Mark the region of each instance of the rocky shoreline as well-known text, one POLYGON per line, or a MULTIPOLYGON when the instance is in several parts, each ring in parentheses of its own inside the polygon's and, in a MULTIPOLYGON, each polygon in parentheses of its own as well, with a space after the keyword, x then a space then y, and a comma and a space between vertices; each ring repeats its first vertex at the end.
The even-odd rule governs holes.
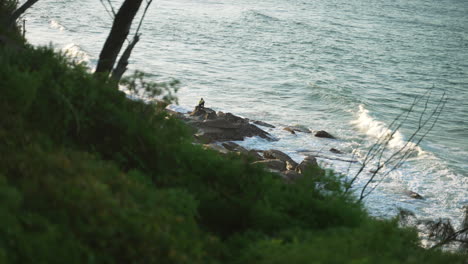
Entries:
MULTIPOLYGON (((234 153, 250 157, 252 164, 261 164, 270 171, 278 174, 286 180, 290 181, 300 177, 307 168, 312 167, 319 167, 316 156, 310 155, 306 155, 302 161, 298 163, 285 153, 276 149, 263 150, 247 149, 232 141, 241 141, 248 137, 259 137, 269 141, 275 141, 279 140, 260 127, 275 128, 275 126, 259 120, 252 120, 237 116, 231 113, 217 112, 210 108, 199 107, 197 106, 194 110, 185 114, 166 108, 166 112, 175 117, 183 121, 193 129, 193 135, 196 143, 202 144, 204 148, 215 150, 222 154, 234 153)), ((301 133, 315 134, 313 135, 320 138, 336 139, 336 138, 324 130, 314 131, 298 126, 291 126, 283 128, 292 134, 301 133)), ((330 152, 336 154, 343 154, 339 150, 332 148, 330 152)))
MULTIPOLYGON (((336 157, 345 153, 335 148, 330 148, 328 151, 336 156, 332 158, 326 155, 314 154, 316 155, 305 154, 303 160, 299 163, 295 161, 287 154, 277 149, 260 150, 256 149, 248 149, 232 141, 242 141, 246 138, 251 137, 258 137, 270 141, 277 141, 279 140, 263 129, 277 128, 273 125, 259 120, 252 120, 235 115, 231 113, 217 112, 210 108, 203 108, 196 106, 193 111, 185 113, 178 112, 165 107, 165 110, 168 114, 181 120, 193 129, 193 135, 195 143, 203 145, 204 148, 214 150, 224 155, 231 153, 247 156, 252 160, 252 164, 261 164, 268 170, 278 174, 287 181, 291 181, 301 176, 306 169, 310 167, 320 167, 316 158, 321 158, 345 162, 354 163, 359 161, 336 157)), ((282 129, 294 135, 301 133, 312 134, 318 138, 324 138, 330 140, 337 140, 337 138, 324 130, 313 131, 307 128, 300 126, 287 126, 282 129)), ((414 199, 425 199, 422 195, 410 190, 405 190, 405 195, 414 199)))

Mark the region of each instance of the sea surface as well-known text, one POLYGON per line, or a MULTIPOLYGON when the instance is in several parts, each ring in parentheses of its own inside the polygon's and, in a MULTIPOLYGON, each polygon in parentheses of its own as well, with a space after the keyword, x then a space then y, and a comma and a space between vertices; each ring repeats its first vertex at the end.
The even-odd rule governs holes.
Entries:
MULTIPOLYGON (((141 30, 142 36, 131 57, 130 72, 137 69, 147 72, 152 80, 179 79, 182 85, 178 95, 181 109, 191 109, 202 96, 208 107, 271 123, 278 128, 267 130, 280 141, 268 142, 254 137, 240 143, 250 148, 283 150, 299 162, 307 154, 318 154, 321 165, 353 178, 364 161, 368 150, 382 137, 391 135, 380 164, 403 147, 414 146, 414 151, 394 170, 390 163, 377 173, 375 190, 364 200, 370 213, 378 217, 396 216, 399 207, 410 210, 420 219, 448 218, 457 226, 461 220, 463 206, 468 204, 468 0, 397 0, 393 1, 375 0, 242 0, 232 1, 210 0, 158 0, 151 6, 141 30), (289 125, 297 125, 314 130, 327 130, 339 140, 320 139, 305 133, 292 134, 281 129, 289 125), (417 147, 408 141, 416 130, 416 136, 426 135, 417 147), (424 196, 424 200, 411 199, 407 194, 410 190, 424 196), (443 111, 436 107, 445 93, 447 99, 443 111), (413 102, 421 95, 427 95, 429 102, 424 97, 412 108, 413 102), (344 154, 331 154, 330 148, 340 149, 344 154), (405 119, 406 114, 392 124, 401 113, 407 113, 411 109, 411 114, 405 119), (359 164, 338 160, 358 159, 359 164), (418 130, 428 118, 427 126, 418 130), (424 131, 433 125, 431 132, 424 131)), ((26 15, 26 37, 35 45, 53 45, 56 49, 65 51, 94 67, 113 20, 99 0, 40 0, 26 15)), ((376 169, 378 159, 373 159, 354 182, 356 196, 372 174, 369 170, 376 169)), ((122 1, 112 1, 117 8, 122 1)))

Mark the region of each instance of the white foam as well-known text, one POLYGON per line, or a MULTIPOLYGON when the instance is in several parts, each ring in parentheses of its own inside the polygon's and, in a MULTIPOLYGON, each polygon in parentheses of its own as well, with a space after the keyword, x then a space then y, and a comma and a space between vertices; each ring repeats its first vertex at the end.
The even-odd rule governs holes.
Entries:
POLYGON ((58 29, 60 31, 64 31, 65 29, 66 28, 57 21, 52 19, 51 21, 50 19, 49 26, 54 29, 58 29))
POLYGON ((183 113, 183 114, 187 113, 191 111, 188 107, 179 105, 169 104, 171 105, 169 105, 165 108, 176 112, 183 113))
POLYGON ((81 49, 81 47, 73 43, 71 43, 66 45, 60 50, 63 52, 68 56, 69 56, 78 62, 85 62, 89 63, 90 61, 90 56, 88 53, 81 49))
POLYGON ((393 131, 387 127, 387 125, 383 122, 376 120, 369 114, 369 110, 365 109, 364 105, 359 105, 359 109, 357 113, 357 119, 350 122, 355 125, 359 130, 367 135, 376 139, 383 139, 387 136, 392 136, 391 140, 388 143, 388 147, 395 149, 400 149, 404 148, 408 150, 416 150, 419 154, 423 154, 422 149, 413 142, 408 142, 400 131, 393 131))

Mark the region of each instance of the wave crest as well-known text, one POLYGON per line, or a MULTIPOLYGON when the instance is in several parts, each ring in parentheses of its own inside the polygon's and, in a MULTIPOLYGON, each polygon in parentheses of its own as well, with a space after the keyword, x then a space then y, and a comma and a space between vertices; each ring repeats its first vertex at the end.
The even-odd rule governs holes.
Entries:
POLYGON ((68 56, 69 56, 78 62, 90 62, 90 55, 85 51, 78 45, 73 43, 72 43, 65 45, 61 50, 68 56))
POLYGON ((369 114, 369 110, 365 109, 364 105, 359 105, 359 109, 357 113, 357 119, 352 121, 351 123, 356 126, 359 130, 367 135, 376 139, 384 139, 391 136, 391 138, 388 142, 388 147, 395 149, 399 149, 403 148, 411 150, 416 150, 420 154, 424 153, 421 148, 414 143, 406 141, 404 135, 399 131, 393 131, 383 122, 376 120, 369 114))
POLYGON ((51 28, 56 29, 58 29, 60 31, 64 31, 65 29, 66 28, 57 21, 52 19, 49 24, 51 28))

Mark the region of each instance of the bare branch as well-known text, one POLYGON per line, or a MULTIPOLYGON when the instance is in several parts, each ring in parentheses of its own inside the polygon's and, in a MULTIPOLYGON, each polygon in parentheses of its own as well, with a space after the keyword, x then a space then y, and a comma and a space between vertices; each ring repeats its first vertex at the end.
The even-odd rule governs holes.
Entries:
POLYGON ((376 164, 376 168, 370 172, 372 173, 365 183, 360 192, 360 202, 373 192, 383 181, 389 174, 399 168, 409 159, 421 142, 434 127, 438 120, 445 106, 447 99, 445 91, 438 100, 437 104, 431 112, 428 111, 430 101, 432 97, 432 91, 434 87, 426 91, 424 95, 415 97, 414 101, 407 110, 399 114, 381 134, 373 145, 368 150, 364 157, 361 165, 356 173, 350 181, 348 181, 345 192, 349 191, 352 187, 354 183, 359 177, 368 165, 372 163, 376 164), (422 100, 423 106, 417 120, 417 127, 403 145, 397 149, 391 154, 390 145, 395 136, 404 124, 408 122, 409 118, 415 111, 416 107, 422 100), (387 168, 383 175, 379 172, 385 168, 387 168))

